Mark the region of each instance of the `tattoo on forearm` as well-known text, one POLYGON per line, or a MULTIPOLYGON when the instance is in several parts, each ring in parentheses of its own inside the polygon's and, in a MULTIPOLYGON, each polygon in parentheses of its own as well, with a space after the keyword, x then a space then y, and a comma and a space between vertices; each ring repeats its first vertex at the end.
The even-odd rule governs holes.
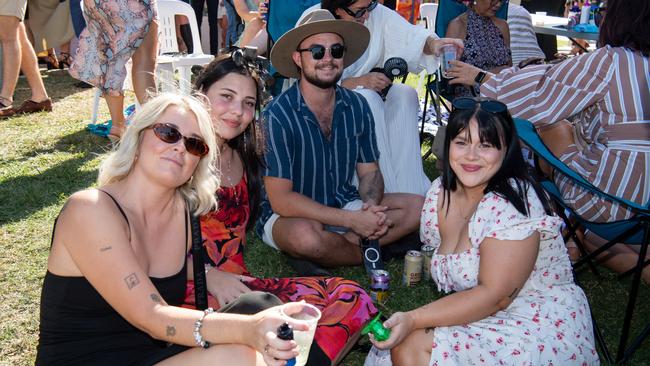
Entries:
POLYGON ((162 304, 163 302, 161 298, 158 294, 152 293, 150 296, 151 300, 156 303, 162 304))
POLYGON ((513 291, 508 297, 511 299, 517 294, 519 289, 517 288, 516 287, 513 291))
POLYGON ((168 325, 166 329, 166 334, 167 336, 172 337, 176 335, 176 330, 174 326, 170 326, 168 325))
POLYGON ((100 248, 100 252, 105 252, 112 249, 112 246, 107 246, 100 248))
POLYGON ((135 273, 131 273, 126 277, 124 279, 125 282, 129 290, 130 290, 135 287, 141 282, 135 273))
POLYGON ((359 193, 363 201, 373 200, 376 204, 380 204, 383 197, 384 185, 383 177, 380 171, 378 170, 376 171, 365 175, 360 179, 359 188, 359 193))

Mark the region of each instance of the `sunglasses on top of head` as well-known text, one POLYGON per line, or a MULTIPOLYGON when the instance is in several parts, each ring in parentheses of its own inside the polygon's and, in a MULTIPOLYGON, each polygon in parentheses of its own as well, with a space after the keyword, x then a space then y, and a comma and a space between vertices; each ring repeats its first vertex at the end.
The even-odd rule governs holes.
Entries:
POLYGON ((345 45, 337 43, 330 46, 331 47, 327 47, 320 45, 314 45, 310 47, 302 49, 297 49, 298 52, 307 52, 307 51, 311 52, 313 60, 319 60, 323 59, 327 50, 329 50, 331 57, 335 59, 340 59, 344 56, 345 50, 345 45))
POLYGON ((153 131, 156 137, 157 137, 162 141, 170 144, 174 144, 183 139, 184 145, 187 152, 193 155, 200 157, 206 156, 210 149, 207 144, 200 138, 183 136, 178 129, 174 125, 166 123, 157 123, 150 127, 153 131))
POLYGON ((484 110, 490 113, 501 113, 507 110, 507 106, 503 103, 495 100, 485 99, 472 98, 468 97, 461 97, 453 100, 452 105, 455 109, 466 110, 474 109, 477 104, 484 110))
POLYGON ((372 11, 377 6, 378 2, 377 0, 373 0, 367 7, 360 9, 355 12, 354 12, 347 7, 343 7, 342 9, 349 15, 355 18, 359 18, 363 17, 366 13, 372 11))

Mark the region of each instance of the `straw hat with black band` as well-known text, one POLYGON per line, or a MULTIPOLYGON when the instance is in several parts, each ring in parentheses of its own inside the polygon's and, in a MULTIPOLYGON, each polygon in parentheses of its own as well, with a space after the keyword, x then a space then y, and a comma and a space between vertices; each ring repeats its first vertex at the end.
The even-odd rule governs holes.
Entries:
POLYGON ((297 27, 289 31, 279 38, 271 50, 271 63, 279 73, 286 77, 295 78, 300 78, 300 70, 294 62, 291 55, 297 50, 301 42, 306 38, 316 34, 327 33, 333 33, 337 34, 342 38, 346 48, 343 60, 344 64, 343 67, 347 67, 356 61, 365 51, 368 45, 370 37, 369 30, 363 25, 356 22, 337 19, 327 10, 319 9, 308 14, 297 27))

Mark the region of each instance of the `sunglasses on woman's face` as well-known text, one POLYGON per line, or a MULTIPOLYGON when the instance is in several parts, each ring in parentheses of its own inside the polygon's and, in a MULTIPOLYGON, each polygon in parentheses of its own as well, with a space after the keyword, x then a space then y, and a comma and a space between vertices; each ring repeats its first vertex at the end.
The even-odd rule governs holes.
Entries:
POLYGON ((355 12, 354 12, 347 7, 343 7, 342 9, 349 15, 355 18, 359 18, 363 17, 366 13, 372 11, 377 6, 378 2, 377 0, 373 0, 367 7, 360 9, 355 12))
POLYGON ((166 123, 158 123, 151 126, 151 128, 156 136, 162 141, 173 145, 183 138, 184 145, 187 152, 198 157, 204 157, 209 151, 209 147, 203 140, 199 138, 183 136, 180 132, 174 125, 166 123))
POLYGON ((452 105, 455 109, 465 110, 474 109, 477 104, 484 110, 490 113, 501 113, 507 110, 507 106, 503 103, 495 100, 482 100, 473 98, 465 97, 461 97, 453 100, 452 105))
POLYGON ((307 52, 307 51, 311 52, 313 60, 321 60, 325 55, 325 51, 329 50, 331 57, 335 59, 340 59, 344 56, 345 50, 345 46, 339 43, 337 43, 330 46, 331 47, 327 47, 320 45, 314 45, 308 48, 302 49, 297 49, 298 52, 307 52))

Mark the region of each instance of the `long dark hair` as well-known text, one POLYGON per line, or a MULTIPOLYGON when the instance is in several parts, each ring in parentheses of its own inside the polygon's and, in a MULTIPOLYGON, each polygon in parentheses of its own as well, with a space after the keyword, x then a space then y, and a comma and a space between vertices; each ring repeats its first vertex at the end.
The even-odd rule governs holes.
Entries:
POLYGON ((475 119, 478 125, 478 132, 481 142, 490 144, 499 150, 506 149, 505 156, 500 168, 490 180, 484 190, 484 194, 492 192, 508 200, 523 215, 529 216, 527 195, 529 186, 532 186, 540 200, 547 214, 552 212, 546 196, 539 185, 531 176, 527 165, 523 157, 513 120, 507 109, 499 113, 485 112, 478 103, 471 109, 454 109, 449 118, 444 143, 443 167, 442 176, 442 185, 445 190, 445 195, 443 199, 443 206, 446 202, 449 211, 452 191, 456 191, 458 184, 457 176, 451 168, 449 160, 449 149, 452 140, 461 133, 469 131, 470 120, 475 119))
POLYGON ((334 17, 338 19, 339 17, 336 13, 336 9, 348 7, 353 4, 357 2, 359 0, 322 0, 321 3, 321 8, 330 11, 330 12, 334 17))
POLYGON ((639 52, 646 57, 650 57, 650 1, 646 0, 607 0, 606 14, 600 27, 599 46, 609 45, 613 47, 625 47, 639 52))
POLYGON ((208 65, 204 69, 195 81, 195 88, 205 94, 213 84, 227 75, 233 73, 251 77, 256 85, 256 113, 253 120, 243 133, 227 142, 228 146, 238 153, 242 160, 246 177, 250 211, 250 217, 247 226, 247 230, 252 228, 259 214, 259 203, 261 199, 262 177, 262 170, 264 166, 263 154, 264 140, 263 130, 258 126, 257 120, 260 113, 263 91, 262 82, 255 71, 246 66, 237 64, 231 57, 231 52, 219 56, 208 65))

